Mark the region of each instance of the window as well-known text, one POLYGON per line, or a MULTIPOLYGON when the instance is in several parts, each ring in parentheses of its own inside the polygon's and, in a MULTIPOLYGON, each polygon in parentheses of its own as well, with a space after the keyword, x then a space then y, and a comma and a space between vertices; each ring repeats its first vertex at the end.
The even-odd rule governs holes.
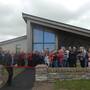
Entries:
POLYGON ((44 28, 45 27, 37 26, 38 27, 34 26, 33 29, 33 50, 43 51, 41 50, 48 48, 50 49, 48 50, 52 50, 55 49, 56 45, 56 34, 52 32, 45 31, 44 28))
POLYGON ((55 34, 50 32, 44 32, 44 42, 47 43, 55 43, 56 39, 55 41, 56 37, 55 39, 55 34))
POLYGON ((43 41, 43 31, 36 29, 35 28, 33 32, 34 34, 33 40, 34 38, 34 43, 42 43, 43 41))
POLYGON ((53 44, 44 44, 44 49, 48 48, 49 50, 50 51, 56 48, 54 47, 57 45, 53 44))
POLYGON ((43 44, 34 44, 33 49, 34 51, 38 50, 36 51, 42 51, 43 49, 43 44))

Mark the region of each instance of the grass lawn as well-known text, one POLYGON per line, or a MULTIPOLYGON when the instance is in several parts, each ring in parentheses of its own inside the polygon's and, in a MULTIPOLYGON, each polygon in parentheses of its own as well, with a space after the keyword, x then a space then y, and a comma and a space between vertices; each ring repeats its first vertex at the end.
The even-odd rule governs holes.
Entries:
POLYGON ((90 80, 67 80, 59 81, 61 80, 56 80, 54 84, 54 90, 90 90, 90 80))
POLYGON ((14 68, 14 77, 13 75, 14 78, 26 69, 24 68, 14 68))

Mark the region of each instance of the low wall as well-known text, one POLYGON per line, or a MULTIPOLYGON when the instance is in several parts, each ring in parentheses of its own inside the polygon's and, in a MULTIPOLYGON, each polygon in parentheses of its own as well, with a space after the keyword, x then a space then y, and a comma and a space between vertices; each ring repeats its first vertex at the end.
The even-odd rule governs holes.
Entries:
POLYGON ((66 80, 79 79, 90 79, 90 68, 47 68, 47 66, 41 67, 43 66, 38 66, 40 67, 36 67, 36 73, 35 78, 36 76, 36 81, 41 81, 44 80, 42 81, 47 80, 49 81, 58 79, 62 80, 66 80))
POLYGON ((61 80, 66 80, 79 79, 90 79, 90 68, 48 68, 48 80, 60 79, 61 80))

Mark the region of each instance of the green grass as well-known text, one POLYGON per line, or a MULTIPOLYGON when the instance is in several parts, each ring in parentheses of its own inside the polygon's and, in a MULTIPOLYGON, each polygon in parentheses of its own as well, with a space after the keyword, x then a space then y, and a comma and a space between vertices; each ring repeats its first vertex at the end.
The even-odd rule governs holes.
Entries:
POLYGON ((26 69, 24 68, 14 68, 14 75, 13 76, 14 78, 26 69))
POLYGON ((54 90, 90 90, 90 80, 67 80, 59 81, 61 80, 56 80, 54 84, 54 90))

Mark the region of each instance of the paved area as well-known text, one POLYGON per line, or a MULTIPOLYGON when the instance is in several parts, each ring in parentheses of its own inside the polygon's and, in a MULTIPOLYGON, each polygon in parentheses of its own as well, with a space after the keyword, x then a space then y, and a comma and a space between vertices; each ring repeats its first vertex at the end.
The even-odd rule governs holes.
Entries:
POLYGON ((53 83, 49 82, 35 82, 34 87, 33 86, 32 90, 54 90, 54 86, 53 83))
POLYGON ((34 86, 35 76, 35 69, 33 68, 34 69, 29 68, 27 69, 19 75, 13 80, 13 82, 12 86, 6 87, 8 86, 5 86, 1 88, 0 89, 1 90, 32 90, 33 84, 34 86))

